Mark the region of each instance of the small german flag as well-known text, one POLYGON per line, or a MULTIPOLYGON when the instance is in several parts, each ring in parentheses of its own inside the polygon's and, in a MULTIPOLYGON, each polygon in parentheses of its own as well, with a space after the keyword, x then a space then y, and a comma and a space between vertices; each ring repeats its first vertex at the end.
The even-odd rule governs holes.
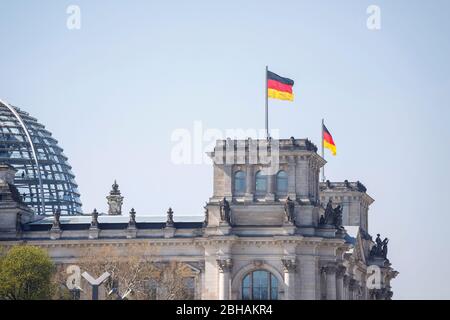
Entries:
POLYGON ((323 146, 331 151, 333 156, 337 155, 336 154, 336 146, 333 140, 332 136, 329 132, 325 125, 323 123, 323 146))
POLYGON ((294 81, 288 78, 282 77, 272 72, 267 70, 267 93, 269 98, 284 100, 293 101, 294 97, 293 93, 292 88, 294 84, 294 81))

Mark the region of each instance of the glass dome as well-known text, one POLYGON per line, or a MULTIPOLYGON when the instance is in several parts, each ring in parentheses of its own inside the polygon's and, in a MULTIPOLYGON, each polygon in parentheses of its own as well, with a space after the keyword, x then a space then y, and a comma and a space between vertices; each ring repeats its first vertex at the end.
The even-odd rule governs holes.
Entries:
POLYGON ((74 175, 71 170, 71 166, 67 162, 68 158, 63 153, 63 149, 58 146, 58 141, 54 139, 49 131, 34 118, 25 112, 4 102, 0 101, 0 163, 6 163, 15 167, 17 171, 15 179, 15 184, 19 191, 24 203, 31 207, 38 214, 51 214, 56 210, 61 210, 61 214, 82 214, 80 196, 74 175))

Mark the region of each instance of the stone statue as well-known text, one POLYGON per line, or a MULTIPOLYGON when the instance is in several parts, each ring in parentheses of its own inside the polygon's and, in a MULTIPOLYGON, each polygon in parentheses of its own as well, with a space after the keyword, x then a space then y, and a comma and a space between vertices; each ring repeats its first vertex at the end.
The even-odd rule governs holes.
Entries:
POLYGON ((16 216, 16 230, 17 232, 21 232, 22 230, 22 225, 21 221, 22 217, 22 213, 20 212, 18 212, 16 216))
POLYGON ((382 243, 382 250, 381 254, 384 259, 387 259, 388 248, 387 244, 388 246, 389 239, 387 238, 385 238, 382 243))
POLYGON ((292 136, 290 138, 292 146, 295 146, 296 144, 295 138, 292 136))
POLYGON ((372 247, 369 253, 369 256, 371 259, 376 258, 382 258, 387 260, 388 246, 387 247, 389 240, 390 239, 386 238, 382 241, 380 237, 380 234, 377 234, 377 239, 376 237, 375 243, 372 247))
POLYGON ((321 215, 319 221, 319 225, 324 225, 325 224, 325 220, 324 215, 321 215))
POLYGON ((220 203, 220 213, 221 221, 229 223, 231 223, 231 210, 229 202, 227 201, 225 197, 224 197, 222 201, 220 203))
POLYGON ((334 209, 334 224, 336 228, 341 229, 343 228, 342 225, 343 224, 342 219, 342 207, 343 206, 339 205, 334 209))
POLYGON ((203 206, 204 210, 204 220, 203 225, 205 228, 208 224, 209 216, 208 204, 206 201, 204 208, 203 206))
POLYGON ((284 205, 285 217, 287 222, 294 223, 295 217, 295 202, 288 197, 287 198, 284 205))
POLYGON ((334 224, 334 210, 332 204, 332 200, 330 199, 327 204, 324 215, 325 224, 332 225, 334 224))
POLYGON ((341 205, 339 205, 335 208, 333 208, 332 201, 330 198, 325 209, 325 214, 320 217, 319 222, 320 225, 329 225, 334 226, 338 229, 343 229, 342 213, 342 209, 343 209, 341 205))
POLYGON ((382 240, 381 242, 380 234, 377 234, 377 237, 375 241, 376 243, 376 251, 375 251, 377 256, 382 256, 383 244, 382 240))
POLYGON ((98 227, 98 213, 96 209, 95 208, 92 214, 92 216, 91 227, 96 228, 98 227))
POLYGON ((61 211, 62 210, 58 209, 54 212, 54 216, 53 227, 56 228, 60 228, 60 221, 61 211))
POLYGON ((173 227, 174 225, 173 215, 173 211, 172 208, 169 208, 167 212, 167 217, 166 226, 169 227, 173 227))

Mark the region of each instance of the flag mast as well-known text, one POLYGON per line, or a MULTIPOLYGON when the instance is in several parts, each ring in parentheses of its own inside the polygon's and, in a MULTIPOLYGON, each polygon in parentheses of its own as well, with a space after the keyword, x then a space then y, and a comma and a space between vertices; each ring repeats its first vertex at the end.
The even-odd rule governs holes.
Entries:
POLYGON ((268 109, 268 66, 266 66, 265 79, 265 121, 266 137, 268 141, 269 139, 269 132, 268 109))
MULTIPOLYGON (((325 159, 324 154, 324 119, 322 118, 321 135, 321 144, 322 158, 325 159)), ((325 182, 325 164, 322 168, 322 181, 325 182)))

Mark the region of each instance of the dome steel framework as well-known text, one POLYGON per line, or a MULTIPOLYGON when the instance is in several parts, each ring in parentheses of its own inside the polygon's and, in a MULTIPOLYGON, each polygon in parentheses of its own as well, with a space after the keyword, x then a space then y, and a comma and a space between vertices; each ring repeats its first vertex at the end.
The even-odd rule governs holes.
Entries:
POLYGON ((58 146, 58 141, 53 138, 51 133, 41 124, 27 113, 0 100, 0 163, 6 163, 14 166, 17 171, 15 178, 15 184, 21 194, 22 202, 34 209, 37 214, 53 214, 57 209, 61 210, 61 214, 82 214, 80 196, 74 175, 71 170, 71 166, 67 162, 68 158, 63 153, 63 149, 58 146))

